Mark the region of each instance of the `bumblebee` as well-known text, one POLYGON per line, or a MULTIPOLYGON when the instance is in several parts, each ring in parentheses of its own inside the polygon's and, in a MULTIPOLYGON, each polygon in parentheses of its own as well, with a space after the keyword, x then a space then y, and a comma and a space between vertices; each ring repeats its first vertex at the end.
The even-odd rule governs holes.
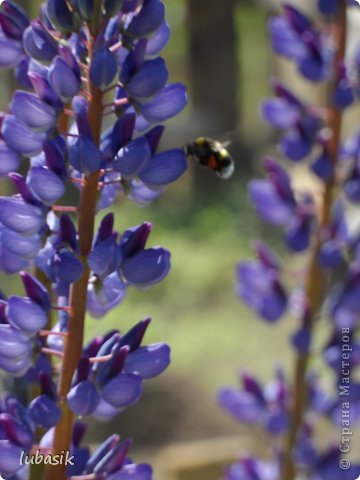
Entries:
POLYGON ((193 142, 186 145, 185 150, 187 157, 191 160, 198 162, 199 164, 207 167, 214 171, 221 179, 227 179, 231 177, 235 168, 233 159, 223 144, 218 141, 204 137, 198 137, 193 142))

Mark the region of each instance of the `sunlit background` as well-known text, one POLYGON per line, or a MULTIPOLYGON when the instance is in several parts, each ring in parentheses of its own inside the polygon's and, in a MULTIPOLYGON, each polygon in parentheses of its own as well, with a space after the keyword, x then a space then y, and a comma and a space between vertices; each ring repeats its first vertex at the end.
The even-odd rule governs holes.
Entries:
MULTIPOLYGON (((270 376, 278 361, 291 366, 291 352, 286 338, 294 328, 294 319, 283 319, 277 328, 269 327, 254 318, 235 296, 235 266, 238 261, 252 255, 252 243, 255 238, 267 239, 286 260, 279 233, 260 224, 255 216, 246 194, 246 184, 250 176, 260 172, 263 154, 276 151, 276 135, 264 125, 259 114, 259 102, 270 93, 269 79, 275 75, 285 76, 307 96, 322 95, 298 80, 290 66, 270 55, 266 29, 267 16, 277 7, 271 2, 253 2, 249 0, 165 0, 168 21, 172 29, 172 36, 164 55, 168 63, 172 81, 184 81, 189 87, 189 108, 175 120, 169 121, 163 146, 182 146, 199 135, 209 136, 228 143, 236 164, 236 173, 229 181, 221 181, 212 172, 193 164, 183 179, 150 207, 141 209, 125 199, 116 204, 118 231, 147 220, 155 224, 150 243, 164 245, 172 251, 172 270, 167 280, 150 291, 142 292, 131 289, 124 303, 101 320, 87 318, 86 337, 90 338, 112 328, 126 329, 142 318, 152 316, 153 322, 147 333, 147 342, 166 341, 172 347, 172 364, 166 373, 146 386, 145 393, 138 404, 128 409, 110 424, 91 423, 88 437, 90 442, 97 443, 110 432, 133 437, 136 459, 153 461, 158 469, 155 478, 190 480, 218 479, 222 462, 228 462, 246 446, 266 444, 259 432, 250 431, 233 423, 216 405, 216 396, 219 386, 236 384, 238 371, 245 368, 265 379, 270 376)), ((15 84, 8 72, 1 73, 1 107, 3 110, 15 84)), ((2 287, 6 293, 14 292, 17 280, 2 280, 2 287)), ((40 2, 24 0, 20 3, 34 15, 40 2)), ((299 257, 300 266, 305 258, 299 257)))

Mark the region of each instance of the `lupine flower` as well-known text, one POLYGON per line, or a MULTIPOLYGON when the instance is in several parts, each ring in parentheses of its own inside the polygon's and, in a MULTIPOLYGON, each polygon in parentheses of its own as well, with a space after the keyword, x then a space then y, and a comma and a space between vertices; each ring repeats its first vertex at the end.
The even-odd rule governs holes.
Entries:
MULTIPOLYGON (((245 456, 225 471, 224 478, 228 480, 276 480, 281 477, 305 477, 310 480, 336 480, 341 476, 348 480, 359 477, 360 467, 354 458, 351 467, 339 445, 328 445, 320 452, 314 439, 319 417, 324 417, 338 427, 355 426, 360 418, 360 388, 356 376, 359 363, 358 327, 359 263, 359 232, 348 202, 359 202, 359 131, 343 144, 340 139, 342 111, 358 100, 359 74, 359 56, 357 51, 352 61, 345 52, 345 6, 357 3, 318 0, 318 9, 329 18, 315 23, 294 6, 284 4, 282 15, 270 20, 269 31, 274 51, 293 61, 302 75, 311 82, 328 81, 328 100, 326 105, 318 106, 303 101, 278 82, 272 83, 277 97, 265 101, 262 106, 263 116, 272 126, 281 130, 280 151, 291 161, 306 160, 309 171, 317 176, 321 186, 320 192, 294 192, 287 169, 270 159, 265 160, 266 180, 251 181, 249 189, 250 196, 260 217, 269 223, 283 229, 285 244, 295 253, 312 247, 306 267, 296 272, 296 261, 289 270, 296 282, 295 291, 289 294, 291 311, 297 318, 297 328, 290 338, 297 357, 294 386, 291 390, 280 375, 271 396, 275 403, 269 402, 268 392, 254 378, 244 375, 239 389, 223 388, 219 394, 219 404, 238 421, 250 424, 259 424, 271 435, 282 433, 285 441, 279 444, 275 439, 270 443, 272 456, 265 461, 245 456), (321 385, 318 374, 308 369, 318 322, 324 316, 329 316, 330 339, 323 351, 324 360, 333 369, 335 394, 321 385), (343 414, 347 404, 351 405, 350 411, 343 414), (339 37, 333 34, 334 30, 341 33, 339 37)), ((281 269, 278 260, 263 247, 258 252, 258 260, 241 264, 237 267, 239 296, 261 317, 269 321, 277 320, 285 310, 287 299, 280 282, 281 269)))
POLYGON ((300 203, 295 198, 288 173, 277 163, 271 159, 266 159, 265 164, 268 175, 268 180, 255 180, 249 183, 249 190, 250 196, 258 212, 262 219, 274 225, 279 226, 286 227, 285 238, 288 247, 295 252, 299 252, 308 248, 309 244, 313 218, 311 199, 305 195, 300 203))
POLYGON ((286 293, 280 281, 280 265, 277 258, 263 245, 259 243, 256 247, 258 257, 258 261, 246 261, 239 264, 237 268, 237 272, 238 282, 236 291, 239 296, 264 319, 270 322, 278 320, 282 316, 286 309, 287 305, 287 298, 286 293))
POLYGON ((146 319, 138 324, 126 334, 122 336, 117 332, 112 332, 101 339, 96 339, 87 346, 84 356, 79 365, 72 388, 67 397, 70 408, 77 414, 81 415, 94 413, 96 417, 98 405, 102 410, 108 404, 114 414, 126 407, 138 401, 142 393, 142 381, 152 378, 162 373, 170 363, 170 348, 165 344, 161 343, 140 347, 142 340, 150 319, 146 319), (87 355, 91 352, 94 363, 92 369, 87 355), (100 359, 109 355, 112 357, 103 363, 100 359), (99 362, 95 361, 99 357, 99 362))
MULTIPOLYGON (((31 21, 13 1, 3 0, 0 7, 0 67, 16 67, 15 76, 21 88, 15 91, 8 109, 0 117, 0 176, 10 178, 18 193, 0 199, 0 269, 8 274, 35 267, 37 276, 45 278, 46 289, 33 275, 21 272, 25 294, 0 298, 0 368, 18 379, 28 406, 22 408, 17 400, 9 400, 0 410, 0 476, 25 480, 29 469, 20 467, 19 456, 23 450, 26 454, 34 444, 35 428, 48 429, 40 442, 40 448, 53 447, 55 429, 63 419, 50 360, 45 356, 54 354, 61 358, 60 369, 68 361, 65 341, 73 315, 73 287, 81 279, 88 310, 94 316, 100 316, 119 304, 130 285, 145 289, 163 280, 170 269, 170 252, 162 247, 147 247, 147 240, 152 226, 147 222, 119 233, 114 230, 114 219, 111 214, 104 217, 92 242, 84 249, 83 210, 60 204, 71 181, 77 189, 77 194, 83 196, 90 175, 99 182, 93 186, 100 192, 95 211, 110 207, 119 195, 127 195, 137 203, 146 204, 157 198, 166 187, 180 177, 188 167, 184 149, 161 150, 158 146, 165 127, 158 124, 180 113, 187 103, 186 87, 178 83, 168 84, 168 71, 163 59, 158 55, 169 39, 169 28, 165 20, 165 7, 160 0, 131 1, 105 0, 101 7, 101 29, 94 28, 94 2, 90 0, 48 0, 41 10, 40 18, 31 21), (115 123, 106 131, 94 127, 94 113, 101 125, 102 116, 114 115, 115 123), (101 101, 94 112, 94 96, 106 93, 113 100, 106 106, 101 101), (27 381, 41 391, 36 397, 27 398, 27 381), (15 173, 23 156, 22 175, 15 173), (49 321, 51 310, 56 310, 55 323, 49 321)), ((96 339, 85 347, 65 400, 75 414, 109 419, 140 399, 144 381, 163 373, 170 361, 170 348, 164 343, 141 345, 148 318, 123 335, 115 331, 96 339)), ((67 476, 92 475, 110 480, 131 479, 151 480, 152 472, 148 465, 132 463, 127 457, 130 441, 114 436, 90 456, 88 448, 80 446, 85 427, 76 421, 69 449, 76 457, 76 465, 68 467, 67 476)), ((96 219, 85 218, 89 225, 96 219)))
POLYGON ((333 102, 336 108, 342 109, 347 107, 353 104, 355 98, 352 86, 350 82, 348 73, 345 65, 341 64, 338 68, 338 72, 337 85, 333 95, 333 102))
POLYGON ((50 376, 44 372, 40 372, 39 376, 42 392, 40 396, 34 398, 29 405, 29 413, 32 419, 35 424, 44 428, 50 428, 57 424, 61 416, 61 410, 57 404, 57 400, 56 388, 50 376))
POLYGON ((92 280, 89 287, 88 309, 95 316, 100 316, 117 304, 124 298, 127 286, 132 285, 139 287, 148 287, 161 281, 168 273, 170 266, 170 255, 168 251, 159 247, 146 249, 145 246, 152 227, 148 222, 123 232, 117 244, 117 233, 113 231, 113 217, 110 213, 103 220, 99 228, 97 238, 89 257, 89 265, 93 272, 92 280))
POLYGON ((257 380, 245 373, 241 376, 242 388, 237 390, 228 388, 220 389, 218 400, 220 406, 233 416, 238 421, 249 424, 259 424, 267 431, 274 435, 283 433, 288 427, 288 422, 287 405, 289 401, 287 389, 282 372, 278 372, 277 377, 273 383, 269 384, 267 388, 263 389, 257 381, 257 380))
POLYGON ((280 149, 284 155, 293 161, 300 161, 310 154, 314 145, 317 140, 317 134, 322 124, 320 117, 310 106, 301 100, 292 92, 278 81, 272 83, 277 97, 265 100, 262 105, 262 113, 265 120, 274 127, 286 131, 280 142, 280 149))
POLYGON ((22 279, 26 292, 28 296, 24 297, 13 295, 9 297, 6 301, 2 301, 3 315, 3 323, 6 325, 0 325, 4 330, 4 345, 3 356, 8 357, 8 361, 3 364, 2 368, 8 370, 11 368, 19 369, 23 373, 30 368, 30 352, 31 345, 26 341, 26 337, 32 337, 40 330, 45 327, 48 320, 48 314, 50 307, 50 301, 49 296, 45 288, 33 277, 23 271, 22 279), (6 349, 6 342, 10 348, 12 342, 14 345, 12 350, 6 349), (15 360, 12 368, 11 366, 11 359, 15 360), (16 349, 16 341, 18 342, 19 350, 16 349))
POLYGON ((331 222, 328 227, 327 235, 324 235, 324 240, 321 247, 319 255, 319 261, 324 268, 336 268, 342 265, 345 260, 345 252, 346 248, 351 242, 351 238, 349 234, 347 225, 344 219, 344 212, 341 203, 335 206, 331 222))
POLYGON ((279 467, 275 463, 265 462, 261 460, 248 457, 242 458, 236 463, 227 468, 224 473, 224 479, 227 480, 276 480, 279 475, 279 467))
POLYGON ((318 81, 323 80, 327 77, 328 73, 329 62, 331 58, 331 53, 330 45, 326 45, 326 40, 314 26, 309 18, 302 13, 303 12, 288 4, 284 6, 284 15, 270 20, 269 25, 269 33, 273 48, 275 52, 292 60, 297 64, 299 71, 303 76, 312 81, 318 81))
POLYGON ((25 30, 23 37, 23 43, 25 51, 28 55, 36 60, 43 61, 51 61, 56 55, 58 51, 58 46, 54 38, 50 34, 45 27, 40 21, 37 20, 32 22, 30 26, 25 30))
POLYGON ((0 470, 3 475, 11 476, 21 469, 20 458, 22 452, 27 452, 31 447, 34 437, 34 425, 30 415, 26 408, 14 397, 8 394, 4 394, 1 402, 0 425, 1 436, 0 445, 0 470))
POLYGON ((118 435, 112 435, 98 448, 88 460, 82 473, 87 474, 95 473, 95 474, 99 475, 103 474, 108 480, 127 479, 132 479, 151 480, 152 476, 152 468, 146 464, 134 464, 127 456, 131 443, 128 439, 122 441, 118 435))
MULTIPOLYGON (((323 352, 323 357, 326 362, 335 372, 339 376, 341 375, 342 361, 342 349, 343 343, 342 338, 339 332, 335 331, 333 336, 330 342, 326 346, 323 352)), ((350 336, 351 338, 351 342, 349 342, 349 360, 350 368, 354 368, 360 365, 360 345, 357 340, 353 339, 353 331, 350 336)))

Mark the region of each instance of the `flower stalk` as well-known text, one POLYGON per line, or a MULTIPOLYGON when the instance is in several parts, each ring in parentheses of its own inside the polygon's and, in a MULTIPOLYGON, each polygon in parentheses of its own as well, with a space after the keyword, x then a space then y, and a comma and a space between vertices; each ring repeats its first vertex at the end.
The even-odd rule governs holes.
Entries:
MULTIPOLYGON (((331 138, 329 144, 328 151, 333 167, 333 175, 326 181, 322 201, 318 230, 316 234, 309 264, 305 293, 311 314, 309 325, 311 339, 313 335, 317 316, 323 303, 325 294, 325 272, 319 264, 318 258, 323 239, 323 233, 329 224, 331 211, 336 184, 336 168, 341 137, 342 111, 334 106, 329 106, 328 113, 328 126, 331 131, 331 138)), ((298 436, 304 420, 304 414, 308 405, 309 395, 307 379, 308 369, 311 353, 309 348, 305 351, 297 354, 294 379, 293 405, 290 420, 290 426, 285 444, 282 475, 282 480, 295 480, 296 470, 293 456, 298 436)), ((346 44, 346 0, 341 0, 335 28, 337 35, 337 50, 334 61, 334 73, 340 64, 344 61, 346 44)), ((336 84, 336 80, 330 89, 330 95, 332 95, 336 84)))
MULTIPOLYGON (((88 284, 91 270, 86 262, 92 246, 94 233, 98 187, 99 171, 95 171, 85 178, 82 189, 78 213, 78 228, 79 256, 84 266, 83 274, 79 280, 72 285, 70 292, 70 304, 72 313, 69 319, 68 331, 64 344, 64 352, 58 387, 58 391, 62 413, 61 418, 55 429, 53 448, 54 454, 70 450, 74 419, 74 414, 68 406, 66 401, 66 397, 71 388, 73 376, 81 358, 83 347, 88 284)), ((103 94, 89 79, 90 91, 90 97, 88 119, 93 140, 96 146, 99 147, 102 126, 103 94)), ((94 8, 94 18, 92 26, 92 37, 89 48, 89 60, 91 61, 93 49, 101 17, 101 0, 96 0, 94 8)), ((65 464, 58 466, 49 466, 47 470, 45 480, 66 480, 66 468, 65 464)))

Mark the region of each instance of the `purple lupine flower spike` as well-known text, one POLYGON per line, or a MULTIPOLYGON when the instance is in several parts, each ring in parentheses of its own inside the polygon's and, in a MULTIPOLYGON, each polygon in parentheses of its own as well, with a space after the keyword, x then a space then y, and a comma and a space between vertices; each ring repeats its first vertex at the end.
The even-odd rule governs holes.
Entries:
MULTIPOLYGON (((92 316, 102 316, 121 302, 130 287, 147 288, 160 282, 169 273, 171 252, 162 247, 149 247, 147 242, 151 229, 149 222, 118 232, 113 214, 105 215, 93 239, 90 225, 96 225, 95 213, 111 206, 119 195, 128 196, 138 203, 149 203, 186 171, 185 151, 177 149, 158 151, 164 127, 157 123, 178 114, 187 104, 186 88, 180 84, 168 84, 169 73, 164 60, 157 56, 169 39, 170 30, 165 20, 165 6, 160 0, 104 0, 100 6, 92 0, 49 0, 41 7, 39 18, 30 21, 24 11, 11 0, 4 0, 0 6, 0 67, 16 67, 15 76, 22 89, 15 91, 6 113, 0 115, 0 176, 8 176, 18 193, 0 198, 0 272, 20 273, 25 292, 0 298, 0 369, 18 379, 14 387, 24 398, 26 406, 8 395, 0 404, 0 476, 19 480, 33 474, 31 466, 20 466, 20 455, 29 453, 37 445, 39 430, 45 431, 38 448, 54 448, 70 410, 77 416, 91 415, 96 418, 110 419, 140 399, 146 381, 162 373, 170 363, 170 348, 164 343, 143 344, 143 338, 150 321, 146 319, 124 334, 116 330, 98 337, 80 352, 73 368, 66 367, 71 357, 69 342, 82 342, 81 338, 72 339, 74 322, 84 322, 74 306, 74 295, 92 316), (69 388, 65 392, 54 383, 54 371, 59 367, 62 377, 69 374, 69 388), (114 123, 105 131, 103 117, 109 118, 114 117, 114 123), (16 173, 21 157, 25 157, 22 174, 16 173), (68 196, 68 188, 73 183, 76 194, 68 196), (84 200, 89 189, 93 190, 90 202, 84 200), (76 198, 75 205, 66 205, 68 198, 76 198), (60 360, 56 364, 50 360, 53 354, 60 360), (144 135, 138 133, 146 127, 150 127, 144 135), (28 395, 29 382, 32 394, 28 395)), ((77 460, 63 474, 70 478, 87 475, 102 479, 138 478, 152 480, 151 466, 135 464, 127 457, 131 441, 114 436, 91 456, 88 448, 81 445, 85 427, 75 421, 69 433, 69 452, 77 460)))

